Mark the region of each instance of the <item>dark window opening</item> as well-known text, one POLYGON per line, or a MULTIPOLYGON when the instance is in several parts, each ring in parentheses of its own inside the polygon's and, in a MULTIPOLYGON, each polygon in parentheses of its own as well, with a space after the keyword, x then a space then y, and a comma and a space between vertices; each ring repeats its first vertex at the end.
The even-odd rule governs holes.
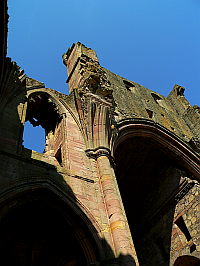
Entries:
POLYGON ((190 253, 192 253, 196 250, 196 246, 193 242, 192 245, 190 247, 190 253))
POLYGON ((151 93, 151 94, 153 98, 157 105, 158 104, 160 103, 158 102, 162 100, 161 97, 154 93, 151 93))
POLYGON ((176 225, 178 226, 185 236, 188 242, 189 241, 192 239, 192 238, 184 221, 182 217, 182 216, 178 218, 175 222, 176 225))
POLYGON ((57 151, 55 155, 55 157, 60 165, 62 165, 62 160, 61 147, 57 150, 57 151))
POLYGON ((153 111, 146 109, 147 115, 148 113, 149 118, 152 118, 153 116, 153 111))
POLYGON ((131 83, 125 80, 123 80, 125 86, 128 91, 132 91, 132 89, 136 86, 131 83))

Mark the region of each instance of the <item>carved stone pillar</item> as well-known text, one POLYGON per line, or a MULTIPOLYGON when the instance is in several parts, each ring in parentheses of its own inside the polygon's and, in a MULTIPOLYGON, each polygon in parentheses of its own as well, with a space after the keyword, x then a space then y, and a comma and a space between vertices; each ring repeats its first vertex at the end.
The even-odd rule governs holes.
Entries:
POLYGON ((91 157, 91 156, 96 157, 97 165, 99 173, 99 177, 107 212, 108 213, 108 217, 110 228, 111 233, 114 245, 115 253, 116 257, 121 259, 121 265, 139 265, 137 259, 136 253, 132 241, 126 222, 126 217, 123 212, 117 185, 115 178, 116 179, 114 172, 112 168, 112 162, 113 160, 110 154, 108 149, 100 148, 93 153, 94 154, 87 152, 87 155, 91 157))
MULTIPOLYGON (((108 224, 110 229, 110 234, 112 238, 112 243, 109 243, 116 257, 120 259, 122 265, 138 265, 137 259, 130 232, 128 228, 126 217, 120 196, 113 167, 113 158, 111 157, 110 146, 110 142, 113 136, 112 116, 114 107, 111 84, 104 69, 100 66, 94 51, 78 43, 77 43, 63 55, 63 60, 68 70, 68 81, 71 94, 73 91, 80 122, 85 136, 86 146, 86 153, 88 157, 92 159, 91 165, 96 160, 100 185, 101 187, 105 206, 107 213, 108 224)), ((110 254, 107 258, 111 258, 114 254, 110 254)))

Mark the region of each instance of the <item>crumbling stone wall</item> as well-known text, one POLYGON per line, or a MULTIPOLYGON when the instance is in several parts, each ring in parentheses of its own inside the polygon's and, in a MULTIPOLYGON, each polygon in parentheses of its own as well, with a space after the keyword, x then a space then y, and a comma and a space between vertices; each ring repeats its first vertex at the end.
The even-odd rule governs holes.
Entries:
POLYGON ((186 195, 176 206, 174 217, 174 223, 172 228, 171 247, 170 254, 171 260, 171 266, 179 256, 187 255, 191 255, 200 258, 200 227, 199 229, 200 219, 199 213, 200 205, 200 189, 199 182, 196 181, 193 187, 186 195), (180 216, 184 222, 189 233, 183 232, 180 227, 181 227, 177 221, 180 221, 180 216))
MULTIPOLYGON (((45 204, 52 206, 65 217, 67 226, 72 229, 88 264, 95 263, 102 265, 175 265, 181 256, 193 256, 200 259, 199 228, 199 180, 200 176, 199 149, 199 123, 200 115, 198 106, 192 107, 183 95, 184 88, 176 85, 167 98, 140 85, 119 76, 100 66, 95 51, 77 42, 63 56, 64 63, 67 67, 70 96, 44 87, 43 83, 27 77, 16 64, 8 60, 4 72, 11 75, 4 75, 1 83, 0 110, 0 162, 0 214, 3 222, 9 213, 26 203, 25 196, 30 202, 36 199, 42 200, 44 192, 45 204), (45 130, 46 138, 45 149, 43 154, 23 148, 23 128, 27 119, 34 126, 41 125, 45 130)), ((23 249, 19 246, 19 256, 23 257, 23 249)), ((0 235, 0 242, 4 236, 0 235)))

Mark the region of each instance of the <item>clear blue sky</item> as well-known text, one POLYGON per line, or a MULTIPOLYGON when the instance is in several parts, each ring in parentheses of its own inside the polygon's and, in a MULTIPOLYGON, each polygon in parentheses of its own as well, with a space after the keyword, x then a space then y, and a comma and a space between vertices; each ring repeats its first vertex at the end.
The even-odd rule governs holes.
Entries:
MULTIPOLYGON (((121 1, 103 0, 75 0, 71 1, 65 0, 36 0, 32 1, 22 0, 8 0, 9 14, 8 55, 22 67, 28 76, 45 83, 46 86, 64 93, 68 94, 68 88, 65 82, 67 78, 66 69, 62 62, 62 55, 73 43, 78 41, 95 50, 102 66, 117 74, 142 85, 165 96, 169 94, 175 84, 179 84, 186 88, 185 95, 191 104, 200 106, 200 0, 126 0, 121 1)), ((33 148, 41 152, 43 147, 33 148)))

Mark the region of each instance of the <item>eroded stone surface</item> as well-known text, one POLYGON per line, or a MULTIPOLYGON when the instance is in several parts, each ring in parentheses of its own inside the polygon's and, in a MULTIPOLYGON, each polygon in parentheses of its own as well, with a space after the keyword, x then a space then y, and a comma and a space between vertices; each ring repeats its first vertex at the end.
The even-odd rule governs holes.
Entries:
MULTIPOLYGON (((9 61, 4 70, 10 73, 9 82, 1 83, 0 126, 0 155, 1 159, 0 170, 0 204, 1 226, 11 221, 20 210, 37 206, 43 206, 57 215, 53 220, 58 227, 59 222, 66 225, 67 231, 63 227, 64 237, 70 231, 69 238, 63 248, 71 250, 70 242, 74 248, 77 244, 77 252, 65 253, 59 245, 59 251, 55 248, 49 253, 45 251, 44 244, 48 242, 48 237, 38 233, 35 246, 29 228, 25 225, 19 228, 29 231, 27 240, 22 239, 11 230, 6 229, 6 235, 0 234, 0 244, 5 247, 2 252, 3 261, 10 255, 10 262, 14 265, 16 258, 23 266, 28 260, 35 265, 41 265, 41 261, 51 258, 53 265, 81 265, 79 253, 85 265, 92 263, 103 265, 198 265, 200 256, 200 225, 199 182, 200 174, 199 151, 200 114, 198 106, 192 107, 184 96, 184 88, 176 84, 167 98, 140 85, 119 76, 100 66, 95 51, 77 42, 63 56, 64 63, 67 67, 70 94, 66 95, 51 89, 45 88, 44 84, 28 77, 20 71, 16 64, 9 61), (23 130, 25 121, 30 121, 34 127, 40 125, 45 129, 46 136, 44 153, 41 154, 23 147, 23 130), (32 257, 27 256, 31 253, 32 257)), ((35 208, 33 212, 36 217, 37 229, 42 232, 35 208)), ((56 229, 51 226, 49 236, 55 236, 56 229)))

